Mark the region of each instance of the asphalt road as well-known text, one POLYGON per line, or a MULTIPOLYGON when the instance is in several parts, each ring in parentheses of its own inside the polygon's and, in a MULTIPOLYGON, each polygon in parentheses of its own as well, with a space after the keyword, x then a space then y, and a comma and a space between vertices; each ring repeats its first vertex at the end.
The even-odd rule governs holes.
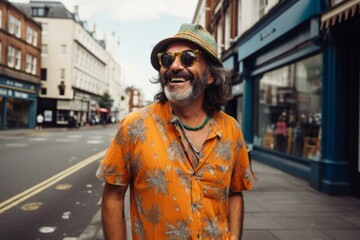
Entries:
POLYGON ((102 157, 116 132, 116 126, 104 128, 89 128, 85 130, 57 131, 50 131, 34 132, 18 136, 0 136, 0 240, 33 240, 52 239, 75 240, 86 227, 98 209, 101 196, 102 184, 95 176, 98 162, 102 157))

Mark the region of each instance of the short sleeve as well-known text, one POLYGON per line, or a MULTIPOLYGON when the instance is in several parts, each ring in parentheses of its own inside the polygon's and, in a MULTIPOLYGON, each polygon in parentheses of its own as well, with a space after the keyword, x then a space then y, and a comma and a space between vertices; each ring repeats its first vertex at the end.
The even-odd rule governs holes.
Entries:
POLYGON ((131 155, 127 132, 126 123, 127 122, 124 118, 120 123, 116 134, 110 145, 106 154, 102 161, 101 161, 96 173, 97 177, 107 183, 117 185, 121 185, 125 186, 129 184, 131 178, 130 167, 130 157, 131 155))
POLYGON ((238 127, 237 131, 237 135, 235 145, 235 159, 234 166, 231 183, 231 191, 234 192, 239 192, 243 190, 248 190, 252 188, 252 177, 247 149, 240 127, 238 127))

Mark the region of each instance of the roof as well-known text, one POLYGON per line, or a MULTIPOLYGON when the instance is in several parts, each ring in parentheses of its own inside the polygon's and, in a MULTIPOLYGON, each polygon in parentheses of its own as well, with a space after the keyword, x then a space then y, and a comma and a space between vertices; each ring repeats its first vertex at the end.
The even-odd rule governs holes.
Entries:
POLYGON ((13 4, 27 15, 31 17, 40 17, 53 18, 70 19, 74 19, 74 14, 67 10, 65 6, 61 2, 47 1, 30 1, 30 3, 13 3, 13 4), (32 11, 32 9, 41 9, 45 10, 40 14, 37 14, 32 11))

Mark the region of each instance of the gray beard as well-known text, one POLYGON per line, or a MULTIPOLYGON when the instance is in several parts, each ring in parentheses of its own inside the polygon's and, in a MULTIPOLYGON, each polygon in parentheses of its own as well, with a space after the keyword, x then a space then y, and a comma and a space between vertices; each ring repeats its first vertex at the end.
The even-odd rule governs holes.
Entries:
POLYGON ((192 85, 184 92, 182 93, 178 93, 170 91, 168 86, 166 84, 164 87, 164 93, 168 100, 180 105, 187 105, 191 103, 201 95, 205 90, 208 86, 207 82, 208 74, 207 72, 200 77, 195 77, 195 79, 189 83, 192 85))

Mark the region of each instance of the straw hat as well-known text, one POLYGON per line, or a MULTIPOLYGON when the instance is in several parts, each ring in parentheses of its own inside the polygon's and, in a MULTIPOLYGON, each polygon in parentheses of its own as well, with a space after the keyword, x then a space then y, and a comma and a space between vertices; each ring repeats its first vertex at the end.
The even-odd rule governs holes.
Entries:
POLYGON ((221 66, 223 65, 218 57, 217 49, 217 45, 216 41, 213 36, 200 25, 198 24, 182 24, 177 34, 171 37, 165 39, 156 44, 151 53, 151 63, 154 68, 159 71, 160 67, 159 61, 157 55, 158 53, 166 50, 167 46, 174 42, 180 41, 184 41, 189 42, 193 44, 198 47, 200 51, 201 51, 207 55, 209 60, 218 65, 221 66))

